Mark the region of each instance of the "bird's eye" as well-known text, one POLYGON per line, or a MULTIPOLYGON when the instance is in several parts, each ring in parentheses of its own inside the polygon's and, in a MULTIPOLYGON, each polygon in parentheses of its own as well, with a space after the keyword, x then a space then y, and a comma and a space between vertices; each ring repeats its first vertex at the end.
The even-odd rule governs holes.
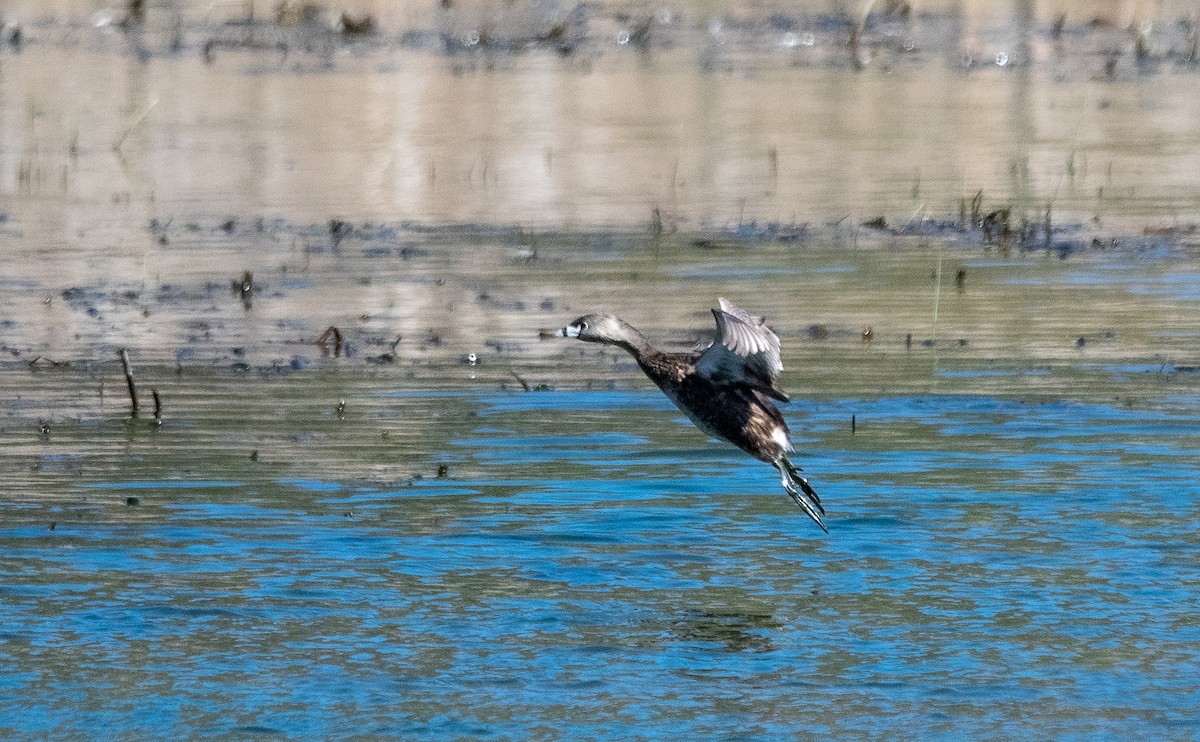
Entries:
POLYGON ((588 323, 584 321, 585 322, 580 322, 580 330, 582 331, 586 331, 590 328, 589 327, 588 323))

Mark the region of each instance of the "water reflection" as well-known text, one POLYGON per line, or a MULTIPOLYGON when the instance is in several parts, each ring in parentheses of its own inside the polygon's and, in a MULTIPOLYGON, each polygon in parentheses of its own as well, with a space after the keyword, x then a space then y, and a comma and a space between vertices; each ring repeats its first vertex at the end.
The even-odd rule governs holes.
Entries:
MULTIPOLYGON (((1011 203, 1022 216, 1039 223, 1048 208, 1059 218, 1078 223, 1096 217, 1135 231, 1196 201, 1194 153, 1169 143, 1192 141, 1198 95, 1177 24, 1157 25, 1153 67, 1128 67, 1123 60, 1110 75, 1095 50, 1113 49, 1125 60, 1131 40, 1120 26, 1088 22, 1090 8, 1068 9, 1072 33, 1053 38, 1051 23, 1028 3, 1017 3, 1010 15, 968 7, 872 21, 871 64, 857 74, 844 62, 847 17, 821 9, 697 8, 670 18, 655 43, 638 51, 604 40, 621 13, 599 5, 587 33, 591 44, 569 55, 536 45, 501 46, 449 54, 420 34, 439 34, 423 12, 377 13, 392 34, 336 41, 326 53, 295 44, 287 55, 254 47, 206 58, 198 51, 226 26, 185 14, 148 20, 128 31, 38 25, 19 52, 7 51, 0 108, 0 187, 13 198, 10 215, 39 246, 53 240, 125 242, 152 217, 166 221, 197 212, 362 220, 403 219, 436 224, 469 223, 683 228, 887 217, 890 222, 956 213, 959 201, 981 191, 992 203, 1011 203), (772 41, 782 28, 814 38, 813 44, 782 48, 772 41), (721 45, 694 19, 725 16, 721 45)), ((560 12, 551 4, 522 7, 532 14, 560 12)), ((299 34, 286 23, 271 33, 299 34)))

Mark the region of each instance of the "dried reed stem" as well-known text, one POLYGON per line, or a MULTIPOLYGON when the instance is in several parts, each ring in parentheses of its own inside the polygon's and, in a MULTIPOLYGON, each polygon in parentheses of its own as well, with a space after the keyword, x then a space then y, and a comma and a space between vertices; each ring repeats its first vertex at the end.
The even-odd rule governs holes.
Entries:
POLYGON ((136 387, 129 358, 128 350, 122 347, 119 352, 129 393, 131 404, 131 416, 136 418, 138 413, 139 403, 136 387))

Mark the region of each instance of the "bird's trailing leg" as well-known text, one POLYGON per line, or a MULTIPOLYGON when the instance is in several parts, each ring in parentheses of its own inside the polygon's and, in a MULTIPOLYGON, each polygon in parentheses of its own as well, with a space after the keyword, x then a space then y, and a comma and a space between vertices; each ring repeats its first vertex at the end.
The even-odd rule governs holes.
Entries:
POLYGON ((782 486, 789 495, 824 532, 828 533, 828 529, 823 522, 821 516, 825 512, 816 491, 812 488, 806 479, 799 474, 799 469, 792 464, 786 454, 781 454, 773 464, 780 472, 782 486))

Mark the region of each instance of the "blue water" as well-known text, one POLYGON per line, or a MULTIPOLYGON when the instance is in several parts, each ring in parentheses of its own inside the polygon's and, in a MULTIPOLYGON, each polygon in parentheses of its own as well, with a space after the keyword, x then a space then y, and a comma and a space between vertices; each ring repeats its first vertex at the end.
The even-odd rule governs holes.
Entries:
MULTIPOLYGON (((0 734, 7 738, 343 738, 358 735, 412 739, 839 738, 1195 738, 1200 732, 1200 540, 1197 531, 1200 430, 1195 399, 1179 396, 1160 409, 944 396, 797 402, 788 407, 805 468, 827 504, 831 534, 825 537, 785 498, 771 469, 697 434, 653 392, 457 394, 472 410, 446 477, 417 478, 387 488, 305 475, 251 482, 164 470, 162 479, 78 482, 77 494, 102 515, 71 522, 67 505, 2 526, 0 734), (586 412, 591 433, 561 419, 567 402, 586 412)), ((21 496, 9 491, 3 506, 11 514, 21 496)))

